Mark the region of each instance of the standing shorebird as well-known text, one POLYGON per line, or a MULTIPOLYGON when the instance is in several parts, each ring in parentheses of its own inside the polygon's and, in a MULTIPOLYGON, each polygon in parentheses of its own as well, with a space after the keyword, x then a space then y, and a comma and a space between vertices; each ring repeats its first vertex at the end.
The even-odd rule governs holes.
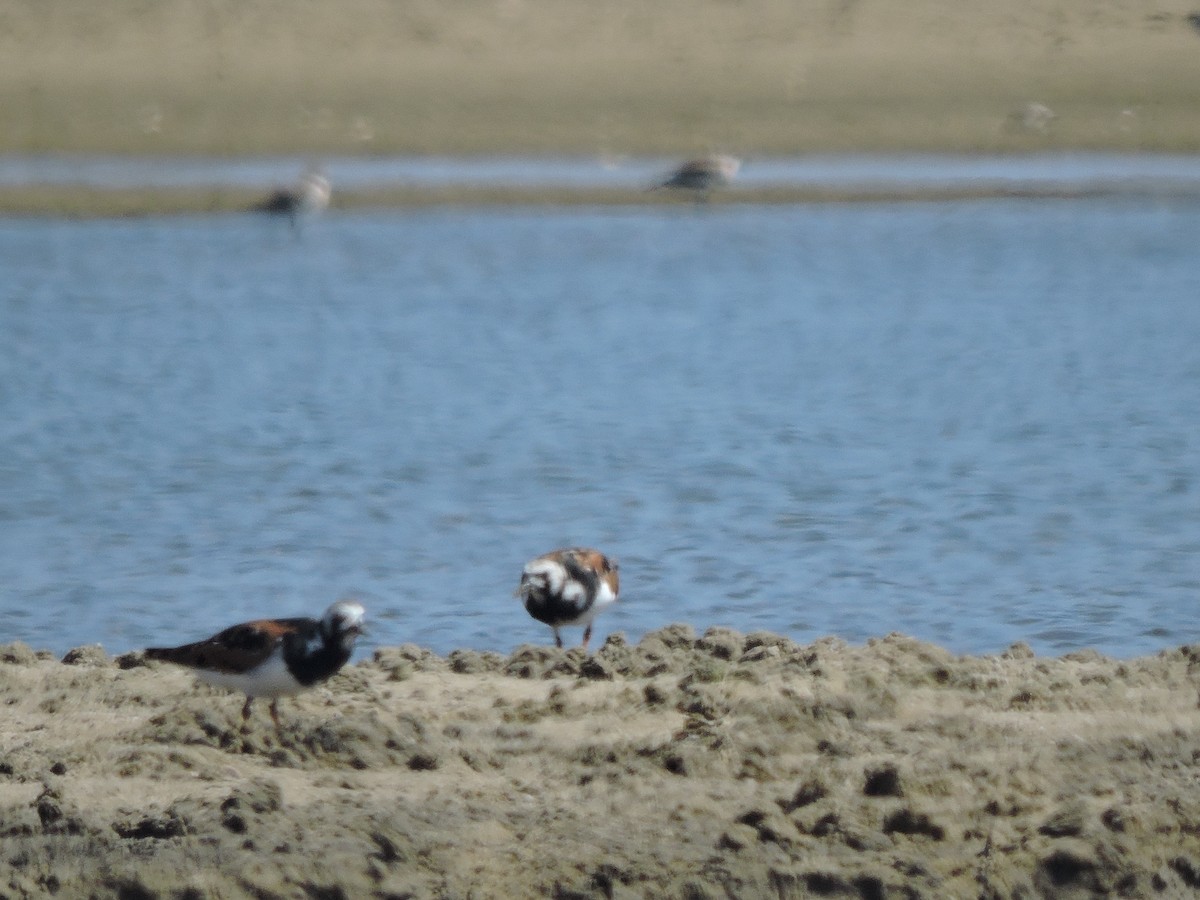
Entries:
POLYGON ((277 189, 263 201, 254 207, 255 211, 287 216, 293 227, 298 227, 301 218, 312 216, 328 208, 331 199, 332 187, 329 178, 317 169, 308 169, 293 187, 277 189))
POLYGON ((582 647, 586 650, 591 636, 593 620, 600 611, 617 600, 619 591, 619 568, 616 562, 597 550, 586 548, 564 548, 539 556, 526 564, 515 596, 521 597, 526 609, 533 618, 552 627, 557 648, 564 646, 559 629, 564 626, 584 625, 582 647))
POLYGON ((146 658, 174 663, 192 669, 201 680, 213 685, 243 692, 247 696, 242 710, 243 728, 248 721, 252 702, 256 697, 271 697, 269 710, 276 727, 280 727, 277 705, 279 697, 296 694, 328 679, 342 668, 350 658, 357 638, 363 633, 364 607, 355 600, 341 600, 331 605, 320 620, 308 617, 258 620, 232 626, 204 640, 172 648, 150 648, 145 651, 146 658))
POLYGON ((712 190, 729 185, 736 176, 741 166, 741 161, 733 156, 718 154, 689 160, 683 163, 665 180, 651 189, 668 188, 690 191, 699 202, 706 201, 712 190))

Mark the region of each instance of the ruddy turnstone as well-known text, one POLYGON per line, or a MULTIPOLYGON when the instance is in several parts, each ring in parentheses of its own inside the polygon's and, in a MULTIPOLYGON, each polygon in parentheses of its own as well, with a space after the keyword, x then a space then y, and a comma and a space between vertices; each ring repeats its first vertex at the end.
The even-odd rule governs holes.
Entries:
POLYGON ((356 639, 363 631, 364 607, 355 600, 340 600, 331 605, 320 620, 306 617, 258 620, 232 626, 204 640, 172 648, 150 648, 145 651, 146 658, 176 663, 191 668, 201 680, 214 685, 244 692, 247 698, 242 710, 243 723, 248 722, 252 700, 258 697, 271 697, 270 712, 276 726, 280 726, 277 704, 280 697, 297 693, 330 678, 350 659, 356 639))
POLYGON ((253 208, 258 211, 274 214, 286 215, 294 227, 298 226, 301 217, 309 216, 325 210, 329 205, 331 197, 331 183, 328 177, 318 170, 310 169, 303 174, 294 187, 277 189, 263 201, 253 208))
POLYGON ((586 548, 566 548, 556 550, 536 558, 526 564, 515 596, 521 597, 526 609, 533 618, 551 626, 557 647, 564 646, 559 629, 564 626, 584 625, 582 647, 586 649, 591 636, 593 620, 600 611, 617 600, 619 591, 619 568, 616 562, 597 550, 586 548))
POLYGON ((721 153, 685 161, 665 180, 655 188, 670 188, 691 191, 698 200, 706 200, 713 189, 728 185, 736 176, 741 166, 741 160, 721 153))

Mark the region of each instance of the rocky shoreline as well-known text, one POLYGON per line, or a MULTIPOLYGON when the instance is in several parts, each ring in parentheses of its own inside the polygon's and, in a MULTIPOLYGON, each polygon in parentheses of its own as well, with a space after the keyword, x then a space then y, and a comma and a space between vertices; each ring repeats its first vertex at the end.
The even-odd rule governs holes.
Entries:
POLYGON ((0 693, 7 721, 0 739, 0 897, 229 897, 1097 897, 1186 896, 1200 885, 1200 645, 1120 661, 1089 652, 1042 659, 1020 644, 997 656, 968 657, 895 634, 854 647, 832 638, 801 646, 779 635, 673 625, 630 645, 615 634, 593 655, 525 645, 509 655, 458 650, 442 657, 414 645, 379 649, 316 690, 283 703, 280 731, 260 709, 240 731, 241 698, 199 685, 185 672, 129 654, 113 659, 96 646, 74 649, 61 661, 17 643, 0 647, 0 693))

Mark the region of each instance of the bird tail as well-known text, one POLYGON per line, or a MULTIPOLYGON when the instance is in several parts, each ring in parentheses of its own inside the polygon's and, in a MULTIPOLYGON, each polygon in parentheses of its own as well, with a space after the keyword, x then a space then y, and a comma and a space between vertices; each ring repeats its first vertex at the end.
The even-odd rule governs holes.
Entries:
POLYGON ((144 657, 148 660, 154 660, 182 664, 187 664, 187 655, 181 652, 184 648, 148 648, 144 650, 144 657))

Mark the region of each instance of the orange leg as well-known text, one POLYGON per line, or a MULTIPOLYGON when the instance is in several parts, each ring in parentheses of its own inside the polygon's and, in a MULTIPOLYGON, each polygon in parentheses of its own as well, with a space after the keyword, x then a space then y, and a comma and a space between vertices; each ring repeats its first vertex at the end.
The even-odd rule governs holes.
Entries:
POLYGON ((242 710, 242 718, 243 720, 242 731, 245 732, 249 729, 249 719, 251 712, 252 697, 247 697, 242 710))

